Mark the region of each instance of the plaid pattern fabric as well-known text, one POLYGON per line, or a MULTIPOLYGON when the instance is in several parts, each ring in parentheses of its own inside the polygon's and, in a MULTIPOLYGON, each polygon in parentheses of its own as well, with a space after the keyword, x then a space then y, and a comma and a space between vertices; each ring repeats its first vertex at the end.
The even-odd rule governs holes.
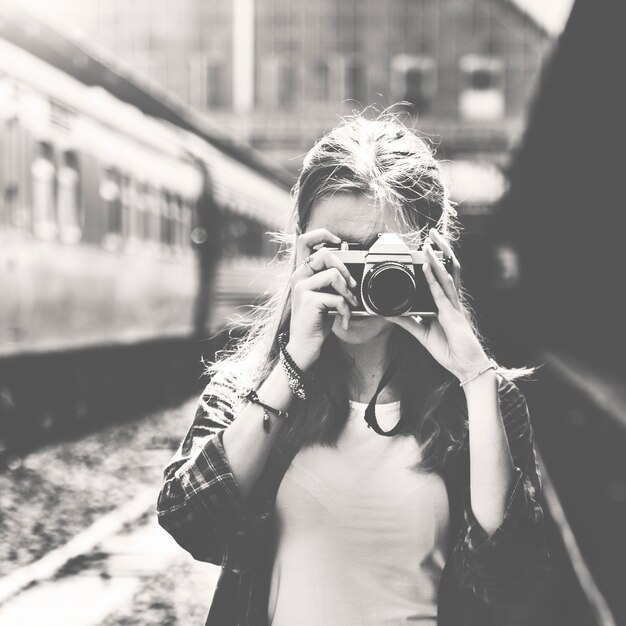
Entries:
MULTIPOLYGON (((207 623, 216 626, 266 626, 269 575, 267 547, 271 544, 271 521, 275 491, 288 464, 276 469, 269 461, 248 503, 243 500, 222 445, 222 431, 231 423, 240 405, 243 388, 231 377, 219 374, 208 384, 199 401, 194 421, 176 453, 164 471, 164 482, 156 505, 159 522, 194 559, 219 564, 223 568, 207 623)), ((540 481, 533 446, 532 431, 525 399, 513 382, 500 381, 500 407, 516 469, 516 477, 502 525, 489 537, 472 514, 469 496, 469 449, 451 476, 444 474, 451 503, 451 534, 453 542, 440 587, 439 608, 442 603, 462 603, 463 624, 487 626, 491 612, 481 613, 480 608, 499 602, 513 601, 537 583, 548 567, 548 556, 543 527, 543 513, 539 503, 540 481), (450 567, 454 576, 445 575, 450 567), (472 620, 468 615, 480 615, 472 620)), ((456 624, 454 619, 440 619, 440 626, 456 624)))

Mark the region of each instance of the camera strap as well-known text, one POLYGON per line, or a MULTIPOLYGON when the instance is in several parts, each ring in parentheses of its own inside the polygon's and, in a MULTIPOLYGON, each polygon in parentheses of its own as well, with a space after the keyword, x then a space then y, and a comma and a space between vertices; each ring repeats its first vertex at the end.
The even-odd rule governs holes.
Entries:
POLYGON ((394 436, 400 429, 402 417, 394 427, 388 431, 383 431, 377 421, 375 413, 376 400, 383 389, 391 380, 400 367, 402 359, 396 359, 387 369, 382 376, 376 391, 370 401, 365 411, 364 418, 369 428, 371 428, 378 434, 384 436, 394 436))

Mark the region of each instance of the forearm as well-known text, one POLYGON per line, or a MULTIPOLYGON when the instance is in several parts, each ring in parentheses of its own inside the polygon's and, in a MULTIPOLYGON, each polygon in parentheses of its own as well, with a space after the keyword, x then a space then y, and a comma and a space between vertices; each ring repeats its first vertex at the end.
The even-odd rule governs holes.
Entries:
MULTIPOLYGON (((237 417, 223 432, 223 446, 234 476, 244 499, 250 494, 259 477, 266 462, 273 444, 283 425, 283 419, 268 411, 270 419, 270 429, 267 433, 263 428, 263 409, 259 404, 248 403, 237 417)), ((281 365, 277 364, 270 374, 257 391, 260 400, 271 407, 281 410, 288 410, 293 397, 289 387, 287 377, 281 365)))
POLYGON ((470 467, 470 490, 471 506, 475 517, 487 534, 491 535, 502 523, 506 510, 506 506, 513 483, 514 473, 514 465, 499 405, 497 374, 490 370, 464 386, 467 404, 469 421, 470 467))

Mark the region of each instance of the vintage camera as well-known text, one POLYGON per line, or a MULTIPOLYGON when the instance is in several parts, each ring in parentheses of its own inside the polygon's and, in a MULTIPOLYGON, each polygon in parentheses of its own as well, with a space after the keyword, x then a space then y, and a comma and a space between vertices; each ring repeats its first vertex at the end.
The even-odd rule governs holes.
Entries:
MULTIPOLYGON (((334 254, 341 259, 358 284, 352 291, 360 303, 355 307, 351 306, 352 316, 371 316, 375 315, 387 317, 405 315, 434 316, 438 312, 421 266, 426 262, 426 253, 420 249, 410 249, 396 233, 379 233, 377 241, 368 249, 358 244, 342 241, 339 247, 325 246, 334 254)), ((449 273, 452 267, 452 260, 444 256, 441 251, 435 249, 435 254, 444 264, 449 273)))

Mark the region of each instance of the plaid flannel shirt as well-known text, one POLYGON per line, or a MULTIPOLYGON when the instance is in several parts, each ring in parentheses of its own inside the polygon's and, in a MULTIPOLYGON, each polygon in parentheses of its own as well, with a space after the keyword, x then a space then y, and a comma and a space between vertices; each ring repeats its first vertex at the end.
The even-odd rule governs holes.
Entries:
MULTIPOLYGON (((164 482, 158 498, 157 511, 159 522, 195 559, 221 565, 222 571, 206 623, 211 626, 267 626, 267 605, 274 543, 272 516, 277 489, 292 457, 273 450, 251 496, 244 502, 222 445, 222 432, 234 419, 241 402, 241 386, 231 378, 219 374, 210 382, 200 397, 194 421, 176 453, 164 471, 164 482)), ((516 475, 503 522, 491 536, 487 535, 472 513, 469 495, 469 451, 467 438, 461 453, 441 471, 446 484, 450 506, 450 540, 449 553, 439 587, 438 626, 486 626, 493 623, 492 607, 523 598, 548 569, 548 556, 543 525, 543 513, 539 503, 540 479, 533 447, 532 431, 525 399, 514 384, 501 379, 499 387, 500 408, 515 466, 516 475)))

